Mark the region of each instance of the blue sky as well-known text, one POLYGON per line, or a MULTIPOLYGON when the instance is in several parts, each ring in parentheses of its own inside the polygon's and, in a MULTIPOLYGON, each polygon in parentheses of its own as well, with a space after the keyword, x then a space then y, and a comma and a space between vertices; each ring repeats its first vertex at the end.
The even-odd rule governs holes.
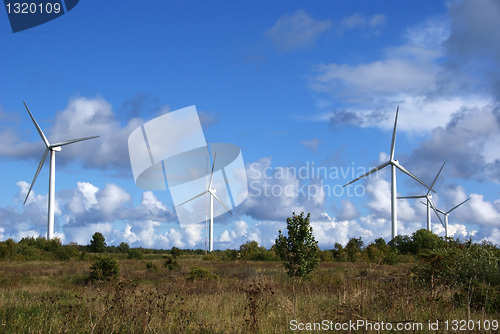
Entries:
MULTIPOLYGON (((308 1, 144 1, 81 1, 71 12, 40 26, 12 34, 5 11, 0 11, 1 76, 0 97, 0 188, 0 239, 46 235, 48 164, 43 168, 26 205, 22 203, 43 152, 43 145, 23 105, 25 100, 50 141, 97 135, 101 138, 68 146, 56 155, 56 235, 66 242, 88 243, 94 231, 102 232, 110 245, 125 241, 134 246, 166 248, 205 248, 205 223, 181 229, 168 191, 144 191, 134 184, 127 147, 127 136, 141 124, 167 112, 196 104, 207 141, 238 144, 245 160, 250 193, 246 201, 230 214, 215 219, 215 249, 235 248, 252 239, 269 248, 292 212, 310 212, 315 234, 321 248, 332 248, 336 242, 344 244, 352 237, 362 237, 366 243, 380 237, 390 240, 390 174, 388 170, 345 189, 340 187, 359 173, 384 162, 389 152, 396 107, 400 107, 396 144, 396 158, 425 182, 430 183, 443 162, 447 163, 435 187, 434 204, 445 211, 468 197, 472 199, 450 215, 450 233, 456 238, 486 239, 500 245, 500 96, 499 92, 500 38, 491 32, 500 30, 500 4, 492 0, 468 1, 308 1)), ((425 207, 416 200, 398 201, 399 234, 409 234, 426 226, 425 207)), ((403 196, 425 193, 424 188, 403 174, 398 174, 398 193, 403 196)), ((445 232, 433 214, 433 230, 441 236, 445 232)))

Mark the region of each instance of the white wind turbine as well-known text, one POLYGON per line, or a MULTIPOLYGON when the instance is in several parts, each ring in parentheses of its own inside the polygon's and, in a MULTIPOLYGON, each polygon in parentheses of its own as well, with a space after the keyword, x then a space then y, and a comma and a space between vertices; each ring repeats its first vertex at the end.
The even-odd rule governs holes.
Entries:
POLYGON ((34 124, 46 147, 43 155, 38 167, 23 204, 25 204, 33 186, 46 159, 48 153, 50 150, 50 164, 49 181, 48 204, 48 222, 47 239, 49 240, 53 238, 54 230, 54 214, 55 192, 55 152, 61 151, 61 147, 67 145, 78 142, 99 137, 99 136, 88 137, 69 140, 52 144, 50 144, 43 132, 24 101, 23 102, 34 124))
POLYGON ((207 190, 206 190, 195 196, 178 205, 180 206, 195 199, 204 195, 208 193, 210 196, 210 215, 209 238, 209 252, 213 252, 213 228, 214 202, 214 198, 230 213, 232 214, 231 210, 226 207, 226 206, 219 198, 216 194, 216 189, 212 187, 214 169, 215 167, 216 152, 215 151, 210 178, 207 190))
POLYGON ((402 196, 397 198, 400 199, 409 199, 426 198, 427 200, 427 230, 431 231, 431 210, 430 212, 431 207, 435 212, 439 219, 441 220, 436 210, 437 210, 432 201, 432 197, 431 190, 434 186, 436 181, 442 170, 445 164, 444 162, 443 164, 436 176, 431 185, 431 189, 429 189, 425 195, 407 196, 402 196))
MULTIPOLYGON (((469 198, 467 198, 467 199, 455 206, 453 208, 446 212, 437 208, 436 208, 437 212, 443 214, 444 218, 444 224, 443 222, 440 218, 438 215, 439 220, 440 219, 442 224, 445 229, 445 237, 447 238, 449 237, 448 228, 448 218, 450 213, 457 208, 469 200, 471 199, 469 198)), ((426 203, 420 202, 424 204, 426 203)))
POLYGON ((358 180, 376 172, 384 168, 389 165, 391 166, 391 224, 392 238, 395 238, 397 235, 397 203, 396 180, 396 170, 398 169, 426 187, 427 188, 433 190, 429 187, 422 181, 400 164, 398 160, 394 159, 395 147, 395 141, 397 121, 399 109, 399 105, 397 108, 393 132, 392 139, 390 155, 390 159, 386 162, 344 185, 344 187, 357 181, 358 180))

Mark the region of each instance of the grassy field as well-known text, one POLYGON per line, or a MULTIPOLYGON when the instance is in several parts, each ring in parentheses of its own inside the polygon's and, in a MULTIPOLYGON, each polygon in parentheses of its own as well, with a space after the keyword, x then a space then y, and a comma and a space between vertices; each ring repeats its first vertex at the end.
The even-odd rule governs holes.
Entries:
POLYGON ((306 332, 298 330, 309 323, 329 324, 330 332, 345 333, 377 333, 367 327, 355 329, 351 327, 335 331, 335 324, 364 321, 381 326, 382 320, 385 324, 380 333, 452 333, 452 320, 473 320, 475 328, 466 333, 497 333, 477 328, 499 317, 480 309, 457 304, 454 300, 457 291, 445 285, 430 286, 415 277, 411 269, 415 264, 382 265, 358 263, 321 262, 319 268, 307 278, 299 280, 287 277, 280 262, 238 261, 204 261, 201 256, 183 256, 177 260, 181 268, 174 270, 165 269, 163 255, 147 255, 143 260, 128 260, 115 253, 120 271, 119 278, 109 282, 90 282, 88 278, 93 259, 64 261, 0 261, 0 333, 281 333, 306 332), (429 322, 440 322, 438 331, 428 329, 429 322), (401 322, 407 330, 399 331, 394 328, 401 322), (444 323, 448 319, 450 331, 445 330, 444 323), (388 322, 394 330, 387 330, 388 322))

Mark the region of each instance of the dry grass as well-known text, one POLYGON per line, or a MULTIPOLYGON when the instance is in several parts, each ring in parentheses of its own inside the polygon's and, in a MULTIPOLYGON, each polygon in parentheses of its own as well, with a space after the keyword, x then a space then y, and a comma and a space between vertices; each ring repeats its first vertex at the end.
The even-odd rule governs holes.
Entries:
MULTIPOLYGON (((279 262, 209 262, 192 257, 178 260, 182 268, 172 272, 163 267, 163 260, 155 259, 141 260, 119 260, 120 279, 114 282, 88 284, 86 279, 91 261, 59 262, 2 262, 0 269, 0 332, 7 333, 258 333, 290 333, 290 320, 295 319, 301 323, 326 321, 345 322, 366 319, 374 321, 395 322, 409 321, 426 323, 437 320, 468 319, 467 309, 452 304, 453 290, 443 287, 432 292, 411 278, 410 265, 386 266, 382 265, 335 263, 321 263, 319 269, 303 281, 288 278, 279 262), (209 278, 187 279, 193 266, 206 268, 214 275, 209 278), (146 269, 146 262, 152 262, 158 270, 146 269)), ((488 319, 487 314, 471 312, 470 320, 488 319)))

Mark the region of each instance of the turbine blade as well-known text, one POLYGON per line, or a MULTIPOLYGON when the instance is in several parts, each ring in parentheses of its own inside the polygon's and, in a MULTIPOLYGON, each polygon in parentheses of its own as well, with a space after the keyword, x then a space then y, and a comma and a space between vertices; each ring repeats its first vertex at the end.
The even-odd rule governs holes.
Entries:
POLYGON ((438 212, 433 203, 432 200, 428 199, 429 203, 439 220, 443 226, 444 228, 445 226, 443 222, 438 213, 438 212))
POLYGON ((180 206, 186 203, 195 199, 204 195, 209 191, 207 190, 193 197, 178 205, 179 206, 180 206))
POLYGON ((399 169, 406 174, 411 177, 418 182, 430 190, 434 192, 435 192, 433 189, 428 186, 422 181, 412 173, 400 164, 397 162, 393 162, 398 169, 399 169))
POLYGON ((214 157, 212 167, 210 178, 209 186, 208 189, 211 189, 212 187, 213 175, 215 164, 216 156, 216 152, 214 152, 214 157))
POLYGON ((395 120, 394 125, 392 140, 391 147, 390 156, 390 160, 393 160, 394 158, 395 149, 395 145, 396 131, 398 114, 399 110, 399 105, 397 108, 395 120))
POLYGON ((220 200, 216 194, 211 191, 209 191, 212 196, 225 208, 228 212, 232 214, 231 210, 227 208, 225 204, 220 200))
POLYGON ((396 198, 398 199, 413 199, 422 198, 426 198, 426 195, 418 195, 414 196, 402 196, 396 198))
POLYGON ((471 199, 469 198, 467 199, 454 207, 450 210, 447 212, 449 213, 456 209, 457 208, 461 205, 468 201, 469 200, 471 199))
POLYGON ((47 148, 51 145, 50 144, 43 132, 42 130, 36 121, 34 117, 27 106, 24 100, 23 102, 35 126, 38 132, 45 144, 47 148))
POLYGON ((74 143, 91 139, 97 138, 100 136, 93 136, 91 137, 87 137, 70 140, 65 141, 56 143, 49 146, 52 148, 53 147, 58 147, 68 145, 74 143))
POLYGON ((25 204, 28 198, 34 184, 42 168, 47 156, 49 150, 50 149, 46 148, 43 155, 36 172, 32 182, 25 198, 23 205, 25 204))
POLYGON ((437 180, 437 179, 441 172, 443 168, 446 163, 445 161, 442 166, 436 176, 432 183, 430 188, 427 193, 428 195, 431 191, 431 190, 434 186, 437 180))
POLYGON ((348 183, 343 186, 344 187, 355 182, 360 179, 364 177, 374 173, 378 171, 379 170, 383 169, 385 167, 390 164, 390 161, 387 162, 379 166, 374 168, 368 172, 359 177, 348 183))

